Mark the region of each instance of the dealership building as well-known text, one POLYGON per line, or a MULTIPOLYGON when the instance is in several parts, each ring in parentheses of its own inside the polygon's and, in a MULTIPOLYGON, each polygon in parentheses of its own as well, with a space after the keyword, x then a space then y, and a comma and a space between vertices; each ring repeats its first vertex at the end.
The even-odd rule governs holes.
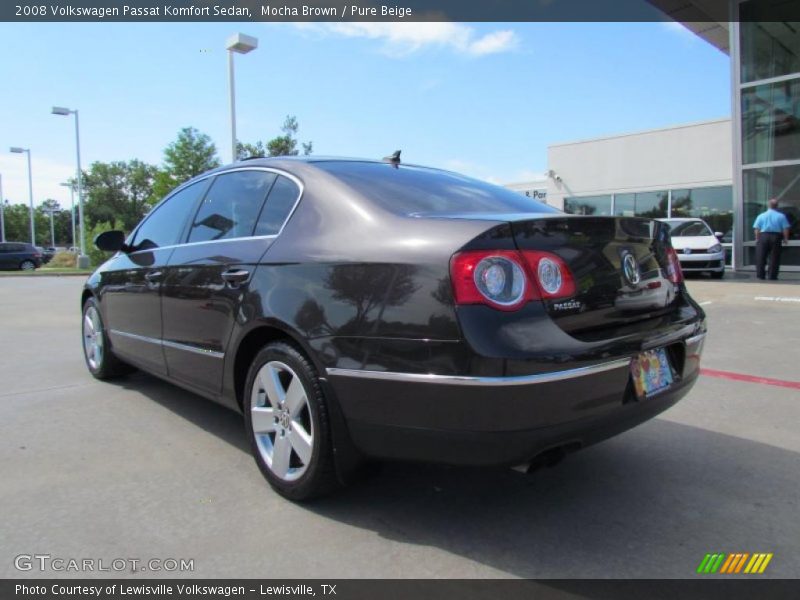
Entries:
POLYGON ((800 272, 800 22, 788 20, 797 9, 783 0, 648 0, 659 9, 731 57, 732 118, 600 138, 551 144, 548 148, 548 167, 544 181, 515 183, 508 186, 532 197, 543 194, 547 203, 574 214, 613 215, 637 215, 651 217, 701 217, 715 230, 722 233, 729 263, 736 270, 754 270, 755 242, 752 224, 757 214, 765 210, 768 199, 776 197, 792 225, 789 246, 783 250, 782 269, 800 272), (729 20, 711 21, 711 15, 729 15, 729 10, 736 12, 729 20), (770 11, 763 20, 759 19, 765 9, 770 11))

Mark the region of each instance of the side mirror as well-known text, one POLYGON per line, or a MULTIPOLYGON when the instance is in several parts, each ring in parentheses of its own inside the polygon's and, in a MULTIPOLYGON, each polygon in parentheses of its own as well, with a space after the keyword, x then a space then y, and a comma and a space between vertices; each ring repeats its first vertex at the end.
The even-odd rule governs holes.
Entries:
POLYGON ((721 232, 718 231, 714 232, 714 236, 719 239, 723 238, 724 236, 725 235, 721 232))
POLYGON ((125 249, 125 233, 118 230, 113 230, 104 232, 96 236, 94 240, 94 245, 100 250, 110 252, 116 252, 125 249))

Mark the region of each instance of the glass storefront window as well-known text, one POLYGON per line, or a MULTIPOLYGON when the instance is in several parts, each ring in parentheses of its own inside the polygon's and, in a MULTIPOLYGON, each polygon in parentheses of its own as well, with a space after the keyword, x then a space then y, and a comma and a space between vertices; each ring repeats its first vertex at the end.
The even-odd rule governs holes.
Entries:
MULTIPOLYGON (((800 23, 789 21, 791 17, 788 13, 784 19, 775 14, 759 19, 757 1, 751 0, 740 5, 741 82, 745 83, 800 72, 800 23)), ((791 12, 788 2, 787 13, 791 12)))
POLYGON ((747 164, 796 159, 800 158, 800 79, 793 80, 742 89, 742 127, 743 163, 747 164))
POLYGON ((744 190, 744 241, 754 241, 753 222, 758 214, 766 209, 767 201, 771 198, 777 198, 779 202, 779 210, 787 216, 791 227, 790 232, 790 240, 800 240, 800 164, 794 165, 756 169, 747 169, 743 170, 744 190))
POLYGON ((611 216, 611 195, 605 196, 577 197, 565 198, 564 205, 564 211, 570 214, 602 216, 611 216))
POLYGON ((723 233, 723 243, 733 243, 733 202, 731 186, 717 186, 713 187, 678 190, 672 190, 672 205, 671 218, 701 218, 710 226, 713 231, 723 233))
POLYGON ((615 195, 614 210, 614 214, 620 216, 638 216, 652 218, 667 218, 668 194, 666 191, 657 191, 655 192, 646 192, 619 194, 615 195))

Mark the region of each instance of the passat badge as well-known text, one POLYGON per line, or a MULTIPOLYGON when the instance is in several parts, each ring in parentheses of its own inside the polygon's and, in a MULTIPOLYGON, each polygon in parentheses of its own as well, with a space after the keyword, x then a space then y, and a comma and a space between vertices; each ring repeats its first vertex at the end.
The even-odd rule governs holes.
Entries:
POLYGON ((577 310, 582 307, 582 303, 579 300, 571 300, 552 304, 553 309, 558 311, 573 310, 577 310))

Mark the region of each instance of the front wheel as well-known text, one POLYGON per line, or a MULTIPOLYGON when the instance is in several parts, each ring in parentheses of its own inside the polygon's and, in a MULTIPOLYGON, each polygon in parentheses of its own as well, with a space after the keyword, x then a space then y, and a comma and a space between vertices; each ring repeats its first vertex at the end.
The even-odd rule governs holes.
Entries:
POLYGON ((335 470, 329 420, 326 401, 313 366, 306 357, 293 346, 283 342, 275 342, 267 345, 256 356, 250 368, 245 389, 244 408, 246 426, 255 460, 265 478, 278 493, 292 500, 305 500, 327 494, 338 486, 335 470))
POLYGON ((85 360, 90 373, 96 378, 103 380, 118 377, 130 373, 134 369, 121 361, 111 352, 108 338, 99 309, 94 299, 90 298, 86 302, 83 309, 82 328, 83 348, 85 360))

